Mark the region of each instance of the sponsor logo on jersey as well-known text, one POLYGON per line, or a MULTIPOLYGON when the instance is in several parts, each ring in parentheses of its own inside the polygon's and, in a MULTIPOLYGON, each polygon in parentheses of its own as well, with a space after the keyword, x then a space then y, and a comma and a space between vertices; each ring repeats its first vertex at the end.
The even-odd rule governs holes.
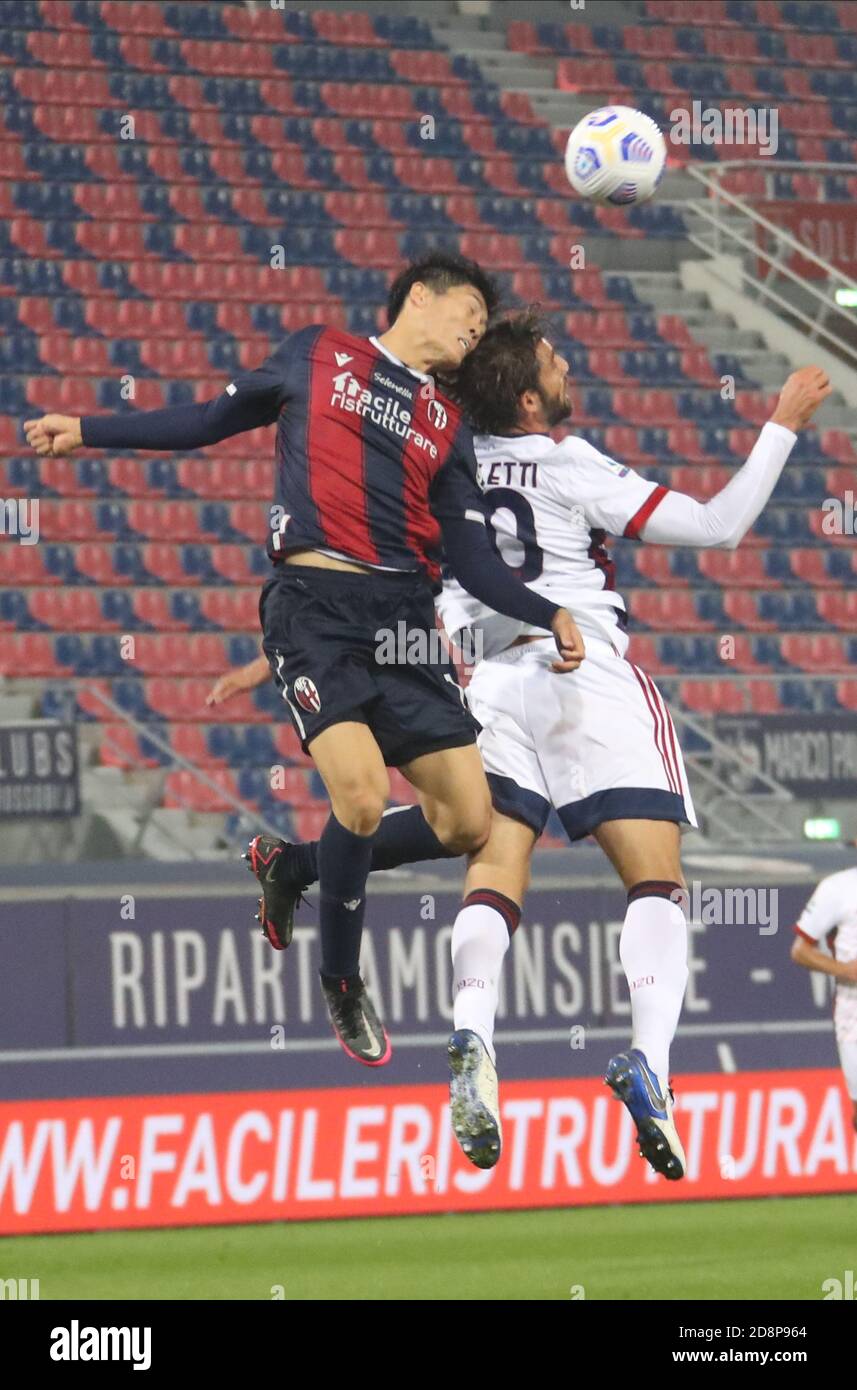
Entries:
MULTIPOLYGON (((332 385, 331 406, 362 417, 366 416, 375 424, 395 435, 406 440, 425 452, 434 460, 438 457, 436 444, 412 426, 412 412, 401 404, 399 400, 375 393, 360 383, 351 371, 346 370, 333 377, 332 385)), ((439 430, 445 426, 447 418, 445 409, 438 407, 444 420, 441 426, 437 413, 432 421, 439 430)))
POLYGON ((404 397, 411 403, 413 399, 413 394, 410 388, 394 381, 379 371, 373 376, 373 382, 395 392, 399 395, 404 397))
POLYGON ((630 468, 605 455, 601 455, 599 461, 620 477, 624 477, 630 472, 630 468))
POLYGON ((337 366, 341 367, 354 359, 348 354, 336 351, 334 354, 337 366))
POLYGON ((297 702, 305 711, 316 713, 320 712, 321 706, 321 700, 314 682, 309 677, 301 676, 294 681, 294 695, 297 702))

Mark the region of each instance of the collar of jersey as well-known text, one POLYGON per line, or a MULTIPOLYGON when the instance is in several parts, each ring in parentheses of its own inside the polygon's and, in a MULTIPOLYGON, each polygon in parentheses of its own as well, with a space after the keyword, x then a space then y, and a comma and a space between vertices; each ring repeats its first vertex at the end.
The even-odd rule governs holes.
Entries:
POLYGON ((518 445, 539 443, 543 452, 544 446, 551 448, 556 447, 556 443, 548 433, 535 433, 510 436, 486 435, 477 436, 481 446, 490 449, 501 449, 511 444, 518 445))
POLYGON ((422 373, 410 367, 393 354, 374 336, 370 336, 368 341, 391 362, 421 381, 427 382, 433 379, 427 374, 422 373))

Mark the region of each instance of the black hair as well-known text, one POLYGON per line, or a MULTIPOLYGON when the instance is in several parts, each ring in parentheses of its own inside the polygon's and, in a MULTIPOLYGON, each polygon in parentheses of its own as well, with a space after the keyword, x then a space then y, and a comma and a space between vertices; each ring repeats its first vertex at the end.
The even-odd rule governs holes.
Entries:
POLYGON ((392 326, 401 311, 411 287, 418 282, 426 285, 436 293, 443 293, 455 286, 471 285, 479 291, 485 301, 489 317, 496 308, 500 298, 497 284, 482 268, 478 263, 450 250, 437 249, 425 253, 411 262, 397 275, 389 289, 387 305, 388 324, 392 326))
POLYGON ((476 433, 499 435, 509 435, 518 423, 520 395, 527 391, 540 392, 540 364, 537 354, 538 345, 550 330, 538 305, 508 316, 490 327, 475 348, 466 356, 456 374, 452 393, 476 433))

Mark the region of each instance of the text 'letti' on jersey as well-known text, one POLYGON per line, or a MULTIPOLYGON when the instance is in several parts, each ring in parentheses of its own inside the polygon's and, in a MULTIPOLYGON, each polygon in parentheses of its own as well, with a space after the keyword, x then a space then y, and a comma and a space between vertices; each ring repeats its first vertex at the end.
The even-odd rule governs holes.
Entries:
MULTIPOLYGON (((499 554, 528 587, 570 610, 582 632, 609 639, 622 655, 627 648, 624 599, 614 590, 614 568, 604 544, 607 534, 636 538, 668 490, 643 478, 578 437, 569 437, 557 444, 548 436, 539 434, 516 437, 477 436, 475 443, 478 471, 490 535, 499 554)), ((453 636, 467 626, 481 629, 484 655, 488 657, 534 629, 500 616, 468 595, 454 579, 447 579, 437 604, 446 629, 453 636)))

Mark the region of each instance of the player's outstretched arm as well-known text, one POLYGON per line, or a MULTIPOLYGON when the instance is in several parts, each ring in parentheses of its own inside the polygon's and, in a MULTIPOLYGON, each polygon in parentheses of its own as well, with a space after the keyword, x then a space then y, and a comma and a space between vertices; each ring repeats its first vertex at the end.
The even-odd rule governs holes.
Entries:
POLYGON ((24 426, 28 444, 40 455, 50 455, 65 457, 81 446, 80 418, 54 414, 48 414, 40 419, 27 421, 24 426))
POLYGON ((819 367, 804 367, 791 374, 784 385, 774 414, 763 428, 749 458, 721 491, 704 504, 682 493, 668 491, 640 530, 640 539, 649 543, 735 549, 757 520, 773 491, 796 440, 797 432, 806 426, 831 390, 826 373, 819 367))
POLYGON ((216 398, 206 402, 148 411, 137 411, 98 416, 73 417, 50 415, 24 423, 28 441, 37 453, 64 457, 78 447, 170 450, 194 449, 207 446, 230 436, 271 422, 276 415, 255 397, 246 398, 224 392, 216 398))
POLYGON ((219 705, 239 694, 264 684, 271 678, 271 670, 266 656, 262 653, 252 661, 240 667, 232 668, 219 677, 206 697, 206 705, 219 705))
POLYGON ((216 397, 208 401, 148 411, 130 411, 107 415, 75 417, 52 414, 25 422, 24 426, 29 444, 41 455, 65 456, 80 447, 163 450, 168 451, 201 448, 236 434, 273 423, 289 398, 289 369, 298 356, 292 345, 299 335, 292 335, 259 368, 239 376, 216 397))

